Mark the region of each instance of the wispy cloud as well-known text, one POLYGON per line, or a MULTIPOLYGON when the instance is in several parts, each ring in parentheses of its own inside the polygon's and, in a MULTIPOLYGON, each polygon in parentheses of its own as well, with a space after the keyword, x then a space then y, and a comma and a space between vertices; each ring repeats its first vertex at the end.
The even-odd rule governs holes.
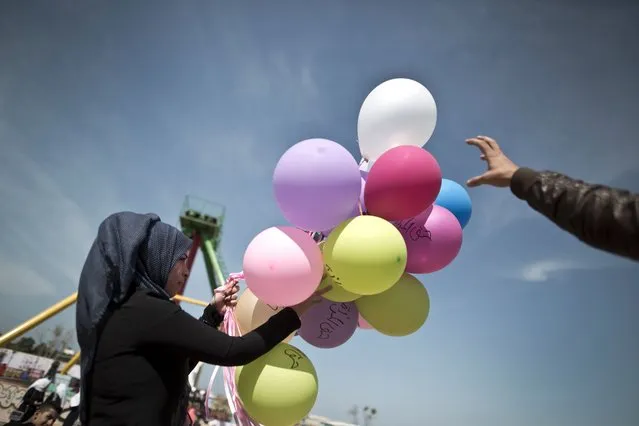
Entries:
POLYGON ((545 282, 550 280, 560 274, 575 271, 592 271, 607 268, 625 266, 626 260, 613 255, 609 255, 592 249, 584 245, 582 248, 575 251, 582 254, 581 256, 577 255, 572 259, 560 258, 539 260, 527 263, 519 268, 514 275, 518 279, 529 282, 545 282))
POLYGON ((32 268, 31 264, 20 261, 16 261, 0 258, 0 269, 2 272, 2 279, 0 279, 0 294, 15 296, 54 296, 57 292, 56 287, 49 278, 46 278, 32 268))
MULTIPOLYGON (((56 178, 46 171, 46 166, 33 159, 18 146, 14 146, 10 149, 5 149, 0 162, 0 197, 3 201, 0 212, 3 219, 0 231, 12 242, 11 246, 1 246, 3 264, 0 291, 11 294, 24 289, 25 294, 33 294, 48 295, 55 288, 65 291, 75 287, 86 252, 95 235, 98 216, 90 214, 58 183, 56 178)), ((96 188, 96 199, 100 198, 100 188, 96 188)))
POLYGON ((566 271, 582 269, 588 269, 587 265, 573 261, 559 260, 542 260, 529 263, 523 266, 518 272, 519 279, 530 282, 546 282, 555 274, 566 271))

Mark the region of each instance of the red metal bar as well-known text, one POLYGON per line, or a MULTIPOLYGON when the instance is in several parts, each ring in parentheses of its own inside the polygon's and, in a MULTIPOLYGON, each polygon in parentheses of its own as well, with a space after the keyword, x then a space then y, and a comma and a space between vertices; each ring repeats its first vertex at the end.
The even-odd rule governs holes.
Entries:
MULTIPOLYGON (((189 256, 187 260, 187 264, 189 271, 191 271, 194 263, 195 258, 200 248, 201 244, 201 239, 200 234, 196 233, 193 237, 193 243, 189 252, 189 256)), ((187 279, 184 284, 182 288, 178 293, 179 295, 183 295, 185 290, 188 279, 187 279)), ((179 300, 175 299, 175 303, 179 304, 179 300)))

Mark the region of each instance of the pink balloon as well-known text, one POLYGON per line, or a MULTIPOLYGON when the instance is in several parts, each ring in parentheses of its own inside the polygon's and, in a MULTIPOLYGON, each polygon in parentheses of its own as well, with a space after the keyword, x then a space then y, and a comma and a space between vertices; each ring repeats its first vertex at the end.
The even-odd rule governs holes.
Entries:
POLYGON ((436 160, 428 151, 416 146, 398 146, 387 151, 380 156, 372 166, 366 181, 365 194, 366 207, 369 214, 391 221, 408 219, 417 215, 433 204, 440 190, 442 182, 441 170, 436 160))
POLYGON ((447 266, 453 261, 460 251, 463 239, 461 226, 455 216, 445 208, 435 205, 430 207, 416 217, 400 221, 394 223, 404 238, 408 251, 406 272, 419 274, 435 272, 447 266))
POLYGON ((360 314, 359 316, 358 323, 358 327, 362 329, 373 329, 373 328, 360 314))
POLYGON ((250 243, 245 252, 243 262, 243 270, 247 285, 255 296, 267 304, 281 306, 293 306, 309 298, 317 288, 321 280, 324 269, 322 255, 318 246, 308 233, 293 227, 282 226, 268 228, 257 235, 250 243))
POLYGON ((334 302, 323 298, 322 301, 309 309, 301 318, 301 327, 299 330, 299 336, 304 340, 315 347, 324 348, 333 348, 341 345, 350 339, 356 330, 359 316, 355 303, 351 302, 334 302))

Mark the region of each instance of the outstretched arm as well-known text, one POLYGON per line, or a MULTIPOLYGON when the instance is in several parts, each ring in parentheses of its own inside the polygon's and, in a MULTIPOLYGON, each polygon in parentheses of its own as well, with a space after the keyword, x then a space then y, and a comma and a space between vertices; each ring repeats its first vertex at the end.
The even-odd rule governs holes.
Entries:
POLYGON ((527 202, 532 208, 545 216, 560 227, 591 246, 639 261, 639 195, 623 190, 610 188, 606 186, 586 183, 555 172, 539 172, 526 168, 519 168, 513 175, 510 185, 512 192, 519 198, 527 202))
MULTIPOLYGON (((202 316, 198 320, 209 326, 217 329, 221 324, 223 320, 222 316, 214 305, 209 304, 205 309, 202 316)), ((190 359, 189 362, 188 371, 192 372, 197 365, 199 361, 190 359)))
POLYGON ((293 309, 289 308, 283 310, 272 317, 263 325, 241 337, 232 337, 196 319, 175 305, 159 300, 153 300, 153 318, 158 318, 141 336, 140 345, 155 345, 164 347, 182 354, 193 362, 200 361, 211 364, 225 366, 234 366, 247 364, 265 354, 301 326, 298 315, 293 309))
POLYGON ((480 158, 487 162, 488 170, 483 174, 468 180, 467 185, 472 187, 486 184, 497 187, 510 187, 514 194, 560 227, 593 247, 639 261, 639 195, 601 185, 590 184, 553 172, 539 172, 526 168, 520 168, 507 157, 494 139, 484 136, 478 136, 467 140, 468 144, 478 147, 481 152, 480 158))

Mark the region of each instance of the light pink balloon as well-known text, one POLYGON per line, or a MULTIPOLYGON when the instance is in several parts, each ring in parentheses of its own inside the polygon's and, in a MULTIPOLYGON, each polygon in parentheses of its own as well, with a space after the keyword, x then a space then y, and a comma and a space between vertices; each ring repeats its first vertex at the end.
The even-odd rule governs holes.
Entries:
POLYGON ((458 254, 461 248, 463 238, 461 225, 454 215, 445 208, 435 205, 413 218, 395 222, 395 226, 399 229, 406 243, 408 251, 406 272, 417 274, 430 273, 438 271, 450 264, 458 254))
POLYGON ((322 278, 324 267, 321 251, 309 234, 302 230, 293 227, 281 226, 267 229, 258 234, 250 243, 245 253, 243 263, 243 270, 247 285, 255 296, 267 304, 281 306, 293 306, 309 298, 317 288, 322 278))
POLYGON ((359 328, 364 329, 373 329, 373 328, 359 313, 358 326, 359 328))

